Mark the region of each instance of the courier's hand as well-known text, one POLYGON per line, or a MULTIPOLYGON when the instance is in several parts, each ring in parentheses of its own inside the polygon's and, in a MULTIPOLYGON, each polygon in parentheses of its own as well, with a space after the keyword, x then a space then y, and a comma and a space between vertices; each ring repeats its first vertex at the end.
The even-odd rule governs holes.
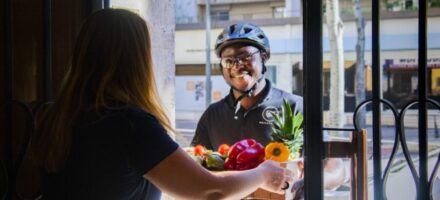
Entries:
POLYGON ((292 199, 295 200, 299 200, 304 199, 304 179, 301 179, 294 182, 292 187, 291 190, 292 193, 294 198, 292 199))

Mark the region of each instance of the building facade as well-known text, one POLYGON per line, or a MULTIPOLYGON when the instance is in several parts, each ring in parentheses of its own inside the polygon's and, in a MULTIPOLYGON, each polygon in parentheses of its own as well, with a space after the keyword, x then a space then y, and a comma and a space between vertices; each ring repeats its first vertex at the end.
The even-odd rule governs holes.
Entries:
MULTIPOLYGON (((302 2, 298 0, 210 0, 211 18, 211 37, 212 89, 212 101, 217 101, 228 93, 229 88, 222 79, 218 66, 219 60, 214 54, 213 47, 217 36, 225 26, 238 22, 250 22, 260 26, 269 37, 271 48, 271 58, 267 64, 269 69, 265 76, 278 88, 298 94, 303 94, 302 71, 306 66, 302 65, 303 36, 302 15, 302 2)), ((380 30, 381 34, 381 66, 383 70, 383 92, 384 98, 390 100, 399 108, 399 101, 407 102, 408 98, 414 98, 417 87, 417 63, 418 39, 417 0, 387 0, 382 5, 382 9, 380 30)), ((176 65, 176 100, 176 111, 183 111, 187 109, 204 110, 204 96, 206 52, 206 40, 205 17, 206 0, 178 0, 176 4, 176 47, 175 51, 176 65)), ((354 111, 355 105, 355 82, 354 75, 356 60, 357 29, 353 12, 352 0, 340 0, 340 12, 344 27, 344 37, 343 42, 345 66, 345 112, 354 111)), ((433 0, 429 5, 428 20, 428 77, 431 83, 428 93, 431 98, 439 99, 440 95, 440 10, 433 0)), ((372 88, 371 67, 371 1, 362 1, 362 9, 366 20, 365 35, 365 78, 367 99, 372 88)), ((323 87, 324 109, 328 109, 328 99, 330 84, 330 49, 327 28, 324 27, 323 54, 323 87)))

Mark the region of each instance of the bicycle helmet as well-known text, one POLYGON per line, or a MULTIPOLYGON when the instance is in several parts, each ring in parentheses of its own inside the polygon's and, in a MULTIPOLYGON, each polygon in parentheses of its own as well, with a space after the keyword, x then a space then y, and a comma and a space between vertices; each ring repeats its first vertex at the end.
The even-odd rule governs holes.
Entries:
POLYGON ((267 53, 268 58, 270 58, 270 48, 268 39, 263 31, 257 26, 253 24, 249 23, 237 23, 227 27, 221 32, 217 38, 215 46, 215 51, 217 56, 219 57, 223 49, 228 46, 233 44, 240 43, 246 43, 250 45, 254 46, 267 53))

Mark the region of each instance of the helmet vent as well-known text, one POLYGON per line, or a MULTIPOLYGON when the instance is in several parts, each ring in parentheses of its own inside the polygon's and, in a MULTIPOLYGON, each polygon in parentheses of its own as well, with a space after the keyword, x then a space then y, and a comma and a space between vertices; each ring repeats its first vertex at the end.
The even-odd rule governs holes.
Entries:
POLYGON ((252 28, 246 27, 244 29, 245 34, 247 34, 252 31, 252 28))
POLYGON ((238 43, 242 43, 256 47, 266 52, 268 59, 270 56, 270 48, 269 41, 265 33, 257 26, 251 23, 237 23, 224 28, 223 30, 217 38, 215 46, 216 55, 219 57, 221 56, 221 53, 224 48, 230 45, 238 43))
POLYGON ((231 26, 230 27, 229 33, 230 32, 229 34, 233 34, 235 30, 235 25, 231 26))

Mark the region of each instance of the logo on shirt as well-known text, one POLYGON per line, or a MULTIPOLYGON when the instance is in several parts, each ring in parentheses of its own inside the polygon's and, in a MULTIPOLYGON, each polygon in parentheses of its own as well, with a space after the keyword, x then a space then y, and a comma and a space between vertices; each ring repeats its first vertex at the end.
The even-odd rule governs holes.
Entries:
POLYGON ((262 113, 262 118, 268 123, 272 123, 274 121, 273 114, 277 114, 279 112, 277 108, 273 106, 269 106, 265 108, 262 113))

